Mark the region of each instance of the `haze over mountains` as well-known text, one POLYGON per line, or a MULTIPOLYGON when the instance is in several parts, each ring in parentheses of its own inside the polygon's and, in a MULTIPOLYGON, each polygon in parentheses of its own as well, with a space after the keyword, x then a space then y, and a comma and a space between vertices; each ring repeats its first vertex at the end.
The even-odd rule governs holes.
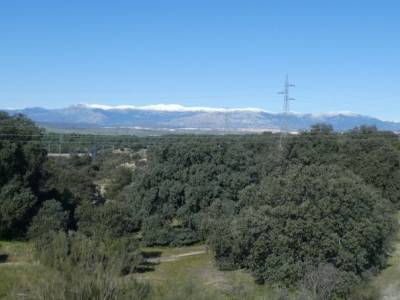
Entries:
MULTIPOLYGON (((256 108, 233 108, 187 107, 175 104, 162 104, 143 106, 131 106, 127 105, 115 106, 80 104, 60 109, 48 109, 39 107, 16 110, 5 110, 11 114, 22 113, 40 124, 51 127, 66 128, 98 128, 107 127, 178 131, 183 130, 203 130, 218 131, 222 130, 237 131, 278 131, 283 125, 286 117, 281 113, 272 113, 256 108)), ((376 118, 348 112, 341 112, 337 113, 328 113, 316 115, 291 113, 287 116, 288 127, 291 131, 308 130, 312 124, 323 123, 331 124, 335 130, 342 131, 348 130, 361 125, 374 125, 379 129, 383 130, 400 131, 400 123, 380 120, 376 118)))

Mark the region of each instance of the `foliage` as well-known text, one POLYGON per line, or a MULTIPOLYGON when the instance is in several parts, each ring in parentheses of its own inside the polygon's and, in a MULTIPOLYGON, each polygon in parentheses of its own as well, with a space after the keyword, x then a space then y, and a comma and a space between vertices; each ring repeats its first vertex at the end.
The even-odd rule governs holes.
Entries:
MULTIPOLYGON (((395 223, 389 203, 377 192, 352 173, 335 166, 294 166, 280 174, 275 174, 268 177, 259 185, 250 201, 254 205, 241 211, 237 217, 231 218, 230 222, 220 222, 209 241, 215 250, 217 260, 223 265, 233 265, 250 269, 259 282, 265 281, 283 283, 290 286, 297 283, 307 275, 306 270, 321 264, 331 264, 341 272, 342 282, 349 285, 366 272, 384 268, 386 261, 386 257, 395 228, 395 223)), ((346 290, 347 286, 337 288, 346 290)))
POLYGON ((63 206, 72 211, 79 205, 83 203, 90 203, 102 201, 93 180, 97 171, 92 166, 90 157, 84 157, 72 156, 72 159, 60 159, 47 161, 45 165, 46 176, 43 181, 43 188, 46 192, 48 197, 57 199, 63 203, 63 206))
POLYGON ((48 200, 43 203, 42 206, 38 212, 33 218, 32 222, 29 228, 28 235, 31 239, 39 238, 42 236, 52 232, 66 231, 68 224, 69 217, 68 212, 64 210, 60 202, 54 200, 48 200))
POLYGON ((214 201, 237 201, 239 191, 251 183, 258 180, 256 162, 251 151, 239 143, 229 144, 222 141, 212 139, 201 141, 194 138, 185 141, 161 144, 150 149, 148 166, 143 170, 138 170, 133 177, 133 183, 124 190, 123 199, 137 210, 137 217, 142 223, 144 240, 148 245, 157 244, 190 244, 204 239, 202 224, 205 219, 207 210, 214 201))
POLYGON ((110 182, 107 186, 106 191, 106 198, 111 199, 115 199, 118 195, 123 189, 125 187, 131 183, 132 171, 132 170, 127 167, 121 166, 120 166, 110 172, 112 174, 108 174, 106 175, 110 178, 110 182))
POLYGON ((0 238, 9 238, 22 237, 26 234, 27 227, 40 204, 40 195, 39 190, 40 180, 42 176, 42 167, 46 157, 46 153, 39 145, 32 142, 35 137, 43 135, 41 129, 35 126, 33 122, 22 116, 18 115, 11 117, 4 113, 0 113, 0 134, 2 138, 0 141, 0 238))
POLYGON ((109 201, 104 204, 96 205, 89 203, 84 204, 78 207, 76 214, 76 218, 78 223, 78 230, 88 236, 102 236, 107 234, 114 238, 118 238, 130 235, 134 233, 138 230, 138 225, 134 217, 134 213, 130 207, 124 203, 113 201, 109 201))
POLYGON ((98 268, 108 272, 112 272, 120 274, 122 272, 129 273, 137 269, 142 262, 142 257, 137 240, 132 237, 126 237, 116 238, 111 236, 106 232, 101 236, 89 237, 81 233, 71 231, 67 233, 60 231, 47 234, 40 237, 35 240, 35 247, 37 256, 43 264, 63 272, 67 268, 78 268, 83 269, 89 273, 98 268))
POLYGON ((52 235, 45 244, 40 238, 36 243, 37 255, 42 263, 50 268, 45 274, 44 278, 32 285, 32 280, 28 280, 20 285, 18 292, 26 294, 28 299, 136 299, 142 299, 148 295, 150 291, 149 286, 132 281, 125 281, 121 279, 121 274, 133 271, 141 262, 141 257, 135 242, 127 239, 113 239, 106 237, 100 240, 87 237, 79 233, 69 234, 61 231, 52 235))
POLYGON ((400 143, 398 143, 399 138, 395 134, 388 132, 378 132, 375 128, 362 127, 362 128, 353 130, 345 141, 342 146, 340 155, 341 157, 340 162, 342 166, 351 170, 356 174, 362 177, 366 183, 373 186, 379 190, 385 198, 389 199, 395 206, 399 207, 400 203, 400 152, 398 146, 400 143))

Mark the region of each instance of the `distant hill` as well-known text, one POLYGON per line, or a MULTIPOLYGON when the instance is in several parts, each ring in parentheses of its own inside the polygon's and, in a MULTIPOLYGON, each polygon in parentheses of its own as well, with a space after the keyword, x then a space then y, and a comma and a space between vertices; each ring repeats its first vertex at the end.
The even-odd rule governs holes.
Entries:
MULTIPOLYGON (((200 107, 186 107, 179 105, 153 105, 140 107, 128 106, 121 106, 87 105, 80 104, 61 109, 29 108, 18 110, 4 110, 12 114, 23 113, 36 122, 49 127, 64 128, 125 128, 155 130, 182 131, 220 131, 224 130, 231 131, 279 131, 283 126, 285 118, 281 113, 276 114, 253 108, 231 109, 200 107)), ((379 129, 383 130, 400 131, 400 122, 383 121, 376 118, 358 114, 343 112, 345 113, 329 113, 316 115, 291 113, 287 118, 288 126, 291 131, 306 130, 316 123, 324 123, 331 124, 337 131, 344 131, 362 125, 374 125, 379 129)))

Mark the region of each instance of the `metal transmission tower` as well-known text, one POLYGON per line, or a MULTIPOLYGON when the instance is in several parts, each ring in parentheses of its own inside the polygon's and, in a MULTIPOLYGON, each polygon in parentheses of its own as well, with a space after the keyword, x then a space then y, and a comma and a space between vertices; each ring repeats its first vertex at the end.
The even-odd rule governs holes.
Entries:
POLYGON ((281 128, 280 142, 279 143, 281 149, 282 147, 282 143, 284 138, 287 136, 288 132, 288 115, 290 111, 290 107, 289 102, 295 100, 295 99, 290 97, 290 88, 295 86, 296 85, 289 83, 289 79, 287 74, 286 77, 283 91, 279 92, 279 94, 284 95, 284 102, 283 107, 284 119, 283 124, 281 128))

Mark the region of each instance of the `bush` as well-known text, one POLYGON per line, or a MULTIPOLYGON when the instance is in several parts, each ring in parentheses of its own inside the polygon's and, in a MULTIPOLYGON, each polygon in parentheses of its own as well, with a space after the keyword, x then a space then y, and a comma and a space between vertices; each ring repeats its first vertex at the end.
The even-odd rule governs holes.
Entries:
POLYGON ((55 270, 46 270, 42 272, 40 278, 33 279, 28 277, 24 277, 17 283, 15 288, 11 295, 11 299, 20 299, 23 294, 23 299, 34 300, 40 299, 59 300, 84 299, 103 300, 143 300, 148 298, 151 292, 151 287, 147 284, 138 282, 131 278, 123 280, 112 273, 106 272, 101 269, 96 269, 90 273, 78 268, 71 268, 62 272, 55 270))
POLYGON ((48 235, 47 243, 36 243, 37 256, 44 265, 50 267, 52 276, 34 285, 23 286, 29 299, 137 299, 144 299, 150 292, 149 286, 140 284, 132 280, 122 280, 121 275, 135 271, 142 262, 142 257, 139 250, 138 244, 135 240, 126 238, 116 239, 106 236, 101 239, 90 238, 79 233, 72 233, 59 232, 48 235))
POLYGON ((88 237, 80 233, 70 232, 67 234, 62 232, 48 234, 44 237, 48 240, 40 239, 35 243, 37 255, 41 262, 46 265, 61 271, 71 267, 74 268, 84 269, 89 273, 98 269, 102 269, 106 272, 112 272, 116 274, 128 273, 136 270, 143 261, 138 242, 135 238, 124 237, 124 238, 116 238, 112 237, 106 233, 101 237, 88 237))

